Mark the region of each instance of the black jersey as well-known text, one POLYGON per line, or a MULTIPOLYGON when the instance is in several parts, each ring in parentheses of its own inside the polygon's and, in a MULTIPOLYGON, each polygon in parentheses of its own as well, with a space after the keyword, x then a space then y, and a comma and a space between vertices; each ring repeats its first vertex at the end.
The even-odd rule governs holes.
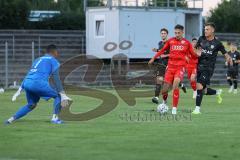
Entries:
POLYGON ((213 71, 215 67, 216 60, 219 50, 222 54, 226 54, 227 53, 223 45, 220 41, 215 38, 213 40, 209 41, 203 36, 201 37, 200 37, 196 45, 196 48, 201 48, 202 50, 201 56, 199 58, 198 66, 198 70, 209 70, 213 71))
MULTIPOLYGON (((160 63, 165 65, 166 66, 167 66, 169 58, 170 57, 161 58, 160 56, 159 61, 160 63)), ((159 51, 164 47, 165 43, 166 42, 160 41, 158 44, 158 51, 159 51)), ((165 51, 164 54, 165 55, 169 54, 169 51, 165 51)))
POLYGON ((229 63, 228 65, 228 69, 231 70, 231 69, 238 70, 238 62, 236 62, 240 60, 240 53, 237 51, 236 51, 233 53, 232 54, 230 50, 228 53, 230 57, 231 57, 233 62, 233 66, 232 67, 229 63))

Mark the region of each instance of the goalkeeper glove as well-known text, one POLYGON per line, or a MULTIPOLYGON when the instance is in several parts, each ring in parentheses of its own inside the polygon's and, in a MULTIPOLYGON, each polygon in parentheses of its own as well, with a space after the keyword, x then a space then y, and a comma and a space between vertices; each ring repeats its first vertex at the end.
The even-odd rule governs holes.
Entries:
POLYGON ((63 107, 67 107, 71 105, 72 101, 72 99, 68 97, 65 93, 66 92, 60 92, 61 100, 61 106, 63 107))
POLYGON ((23 87, 19 87, 18 91, 13 95, 12 100, 13 102, 16 101, 17 97, 21 94, 22 88, 23 87))

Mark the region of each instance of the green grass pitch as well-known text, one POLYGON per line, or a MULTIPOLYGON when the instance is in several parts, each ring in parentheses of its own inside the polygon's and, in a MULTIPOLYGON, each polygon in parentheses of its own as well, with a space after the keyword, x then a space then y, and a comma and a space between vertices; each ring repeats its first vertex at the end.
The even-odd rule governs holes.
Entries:
MULTIPOLYGON (((152 104, 151 97, 137 99, 137 103, 135 107, 130 107, 120 99, 118 106, 111 112, 98 118, 89 121, 81 122, 67 122, 61 125, 54 125, 49 123, 52 111, 52 101, 48 102, 41 101, 38 107, 32 113, 15 123, 7 126, 3 124, 4 120, 8 118, 21 106, 25 104, 24 94, 23 93, 15 103, 11 102, 11 97, 13 93, 9 91, 0 95, 0 134, 0 160, 81 160, 79 159, 88 160, 155 160, 212 160, 216 159, 221 160, 236 160, 240 158, 240 113, 239 94, 235 95, 227 93, 227 89, 224 89, 223 96, 223 104, 217 105, 215 96, 205 96, 203 102, 202 115, 190 115, 186 110, 194 108, 194 101, 192 98, 192 91, 188 90, 187 94, 181 93, 179 109, 184 108, 184 111, 179 111, 179 115, 185 115, 178 120, 168 119, 151 119, 150 117, 139 119, 132 117, 123 117, 126 113, 129 115, 141 114, 142 116, 154 113, 151 110, 156 108, 156 105, 152 104)), ((82 96, 71 96, 74 100, 72 107, 73 112, 85 112, 97 106, 102 101, 95 99, 82 96), (81 108, 78 108, 76 104, 80 104, 81 108)), ((112 89, 107 91, 117 95, 112 89)), ((169 104, 171 104, 171 97, 169 97, 169 104)))

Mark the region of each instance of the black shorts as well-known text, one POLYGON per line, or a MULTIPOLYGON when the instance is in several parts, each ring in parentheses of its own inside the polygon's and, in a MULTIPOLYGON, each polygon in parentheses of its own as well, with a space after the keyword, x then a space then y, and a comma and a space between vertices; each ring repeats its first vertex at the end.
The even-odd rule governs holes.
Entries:
POLYGON ((198 70, 197 73, 197 83, 199 83, 203 85, 210 85, 210 80, 213 74, 213 71, 211 70, 198 70))
POLYGON ((233 79, 237 79, 238 77, 238 70, 234 70, 230 69, 227 71, 227 75, 225 76, 232 78, 233 79))
POLYGON ((164 64, 158 63, 159 64, 154 64, 154 74, 157 78, 159 76, 164 77, 166 69, 166 66, 164 64))

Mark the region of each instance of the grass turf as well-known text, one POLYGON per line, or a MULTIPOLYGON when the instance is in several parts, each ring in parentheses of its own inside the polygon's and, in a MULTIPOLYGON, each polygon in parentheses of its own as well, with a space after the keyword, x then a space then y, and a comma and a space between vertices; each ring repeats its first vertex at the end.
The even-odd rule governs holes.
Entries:
MULTIPOLYGON (((179 115, 185 115, 178 120, 168 119, 152 119, 148 116, 155 113, 149 110, 156 108, 156 105, 152 104, 151 98, 141 98, 137 99, 137 103, 134 107, 130 107, 119 98, 119 105, 111 112, 93 120, 82 122, 67 122, 62 125, 54 125, 49 123, 52 109, 51 102, 47 102, 41 101, 36 109, 24 118, 11 125, 6 126, 0 123, 0 160, 46 160, 50 159, 59 160, 70 160, 74 159, 95 160, 118 160, 122 159, 135 160, 160 160, 158 159, 171 160, 181 159, 190 160, 239 159, 240 155, 240 142, 239 138, 240 126, 239 124, 240 120, 239 95, 228 94, 225 88, 223 96, 223 104, 217 105, 215 96, 205 96, 203 102, 202 115, 190 115, 185 109, 193 109, 194 101, 192 98, 192 93, 189 89, 187 95, 181 92, 181 96, 179 108, 184 108, 186 111, 179 111, 179 115), (136 117, 137 113, 141 115, 140 120, 136 117)), ((6 92, 0 96, 0 121, 4 122, 10 116, 21 106, 25 103, 24 93, 21 95, 17 102, 12 103, 10 100, 13 92, 6 92)), ((84 112, 90 110, 98 105, 102 101, 97 99, 81 96, 71 96, 74 100, 72 107, 72 111, 77 112, 84 112)), ((108 92, 117 95, 114 91, 110 90, 108 92)), ((169 97, 169 103, 171 104, 171 97, 169 97)))

